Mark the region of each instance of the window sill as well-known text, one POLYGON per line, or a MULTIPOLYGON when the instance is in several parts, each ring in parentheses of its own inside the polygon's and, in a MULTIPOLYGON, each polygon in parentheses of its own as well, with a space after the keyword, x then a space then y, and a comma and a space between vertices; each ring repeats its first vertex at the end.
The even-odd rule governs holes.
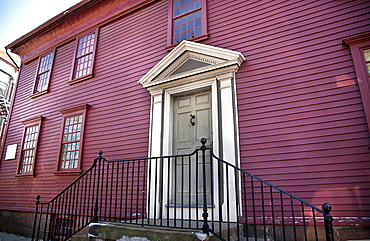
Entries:
POLYGON ((22 174, 16 174, 15 177, 18 177, 23 178, 21 177, 26 178, 33 177, 36 175, 33 173, 26 173, 22 174))
MULTIPOLYGON (((185 40, 189 41, 197 42, 208 39, 209 37, 209 35, 207 34, 203 34, 205 35, 201 35, 194 38, 188 39, 185 40)), ((179 43, 173 44, 165 47, 166 50, 170 51, 176 47, 177 45, 181 43, 180 41, 179 43)))
POLYGON ((69 175, 80 175, 82 172, 82 170, 73 170, 69 171, 56 171, 55 170, 54 175, 62 175, 60 176, 69 175))
POLYGON ((75 79, 68 81, 68 84, 71 85, 84 81, 93 77, 93 74, 89 74, 91 75, 88 75, 75 79))
POLYGON ((32 94, 30 97, 33 98, 43 95, 49 92, 49 91, 47 88, 46 90, 32 94))

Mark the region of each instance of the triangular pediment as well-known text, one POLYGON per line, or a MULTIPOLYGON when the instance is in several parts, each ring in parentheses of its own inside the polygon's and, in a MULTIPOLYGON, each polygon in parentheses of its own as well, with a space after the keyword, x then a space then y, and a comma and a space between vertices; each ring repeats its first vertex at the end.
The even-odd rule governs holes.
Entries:
POLYGON ((142 84, 145 88, 162 84, 175 80, 212 71, 234 65, 238 67, 245 60, 241 53, 208 45, 187 41, 183 41, 174 49, 168 54, 137 82, 142 84))
POLYGON ((202 62, 197 60, 191 59, 187 59, 182 65, 170 74, 173 75, 174 75, 189 71, 201 68, 207 66, 211 65, 211 63, 202 62))

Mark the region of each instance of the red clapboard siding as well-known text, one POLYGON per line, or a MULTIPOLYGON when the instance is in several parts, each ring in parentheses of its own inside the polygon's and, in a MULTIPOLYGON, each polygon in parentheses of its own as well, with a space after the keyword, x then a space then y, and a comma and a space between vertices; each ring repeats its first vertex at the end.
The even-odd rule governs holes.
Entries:
POLYGON ((209 32, 211 36, 207 43, 242 52, 247 60, 237 74, 237 83, 241 160, 242 168, 292 192, 318 205, 327 202, 341 203, 333 210, 333 215, 370 215, 369 194, 365 195, 369 181, 369 137, 351 57, 348 50, 341 45, 341 40, 347 36, 365 31, 370 22, 370 18, 368 10, 369 4, 362 1, 352 2, 296 2, 286 1, 240 2, 230 1, 222 4, 210 3, 208 9, 209 32), (355 200, 363 203, 361 207, 351 207, 355 200), (342 190, 339 197, 332 199, 336 194, 336 190, 342 190), (365 190, 357 194, 354 199, 354 192, 359 189, 365 190), (245 21, 241 21, 240 16, 245 16, 245 21), (353 21, 357 17, 364 21, 353 21))
POLYGON ((23 67, 14 108, 13 117, 16 121, 12 122, 9 131, 6 145, 21 142, 23 128, 21 121, 37 115, 42 115, 46 117, 42 124, 39 142, 39 149, 36 166, 36 176, 32 178, 14 178, 17 160, 2 162, 2 168, 8 172, 2 172, 0 176, 14 180, 14 185, 0 184, 0 189, 3 195, 0 201, 0 206, 34 206, 34 199, 37 194, 41 195, 44 201, 49 200, 76 178, 76 176, 58 176, 54 175, 62 117, 59 110, 74 106, 79 103, 89 103, 91 107, 87 113, 83 153, 82 169, 86 170, 97 156, 98 150, 103 150, 106 158, 113 160, 147 156, 148 144, 150 97, 149 93, 136 82, 168 52, 164 48, 166 42, 161 40, 166 33, 167 16, 155 17, 153 22, 157 28, 147 25, 146 30, 138 26, 145 26, 148 17, 147 10, 158 16, 160 12, 167 11, 166 2, 158 2, 147 7, 145 11, 136 11, 100 29, 95 65, 95 75, 92 79, 73 85, 68 85, 75 46, 74 40, 57 47, 50 83, 50 89, 49 93, 30 99, 37 63, 36 59, 23 67), (148 59, 147 55, 158 55, 144 65, 141 61, 148 59), (151 47, 147 42, 137 43, 141 39, 150 38, 151 47), (112 41, 112 34, 116 36, 123 35, 116 40, 112 41), (27 195, 25 198, 23 188, 27 188, 27 195), (158 49, 159 44, 164 47, 158 49), (131 45, 128 49, 127 42, 131 45))
MULTIPOLYGON (((340 43, 345 38, 368 31, 370 24, 369 1, 266 1, 207 1, 207 17, 209 38, 201 43, 241 52, 247 59, 236 74, 236 82, 241 168, 270 182, 317 206, 327 201, 334 206, 332 216, 349 217, 370 217, 370 167, 369 134, 350 50, 340 43)), ((68 84, 74 54, 76 30, 72 31, 70 38, 63 35, 68 41, 57 45, 50 83, 49 93, 30 99, 38 59, 29 60, 22 68, 9 129, 5 145, 18 143, 18 157, 23 128, 22 121, 40 115, 44 116, 40 135, 35 177, 22 178, 14 177, 18 160, 4 160, 4 152, 0 168, 0 176, 10 182, 0 182, 0 206, 33 207, 35 194, 41 194, 43 201, 48 200, 74 180, 76 176, 54 176, 62 118, 59 111, 83 103, 91 105, 87 113, 83 154, 82 169, 86 170, 97 156, 98 150, 102 150, 108 160, 146 157, 148 150, 150 115, 150 94, 137 81, 166 55, 168 6, 167 0, 158 0, 110 22, 104 22, 99 29, 93 78, 72 85, 68 84)), ((93 9, 109 11, 104 0, 93 9)), ((99 16, 96 21, 110 17, 108 12, 99 16)))

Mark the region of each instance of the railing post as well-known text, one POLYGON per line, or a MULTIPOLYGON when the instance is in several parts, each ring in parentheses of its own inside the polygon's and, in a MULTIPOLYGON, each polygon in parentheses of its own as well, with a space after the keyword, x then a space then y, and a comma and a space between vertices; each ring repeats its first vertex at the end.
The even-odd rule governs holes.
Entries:
POLYGON ((203 221, 203 227, 202 229, 204 234, 209 234, 210 228, 209 230, 208 219, 207 204, 206 197, 207 199, 206 192, 206 171, 205 156, 205 152, 206 148, 205 144, 207 140, 205 139, 207 138, 203 138, 201 139, 202 147, 201 145, 202 155, 203 177, 203 215, 202 213, 203 221))
POLYGON ((326 240, 329 241, 334 241, 334 237, 332 223, 333 219, 331 215, 330 214, 331 209, 331 205, 327 203, 324 203, 322 206, 323 211, 325 212, 324 217, 325 228, 326 236, 326 240))
POLYGON ((97 222, 98 220, 98 211, 99 193, 100 175, 100 166, 102 158, 103 151, 101 150, 98 152, 99 156, 99 157, 94 160, 97 161, 98 161, 97 166, 97 170, 98 174, 96 188, 96 194, 94 207, 94 211, 93 222, 97 222))
MULTIPOLYGON (((39 195, 37 195, 36 198, 36 206, 34 220, 33 229, 32 238, 31 240, 33 241, 35 237, 35 232, 37 220, 38 207, 39 205, 41 196, 39 195)), ((38 231, 39 233, 39 230, 38 231)))

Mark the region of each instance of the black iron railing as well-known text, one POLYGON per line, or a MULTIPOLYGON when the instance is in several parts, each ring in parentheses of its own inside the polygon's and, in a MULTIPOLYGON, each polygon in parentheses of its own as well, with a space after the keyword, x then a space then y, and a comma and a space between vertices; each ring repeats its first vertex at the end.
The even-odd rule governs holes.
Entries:
POLYGON ((142 226, 152 226, 187 229, 213 235, 221 240, 256 240, 260 238, 267 240, 325 240, 334 241, 331 222, 332 218, 329 213, 331 209, 329 204, 323 204, 324 211, 251 174, 244 171, 214 155, 211 148, 205 147, 206 139, 201 139, 202 146, 190 154, 128 160, 108 161, 102 157, 103 152, 99 151, 99 157, 95 159, 92 167, 49 202, 40 202, 40 196, 37 196, 34 224, 33 240, 66 240, 78 232, 92 222, 114 222, 134 224, 142 226))

